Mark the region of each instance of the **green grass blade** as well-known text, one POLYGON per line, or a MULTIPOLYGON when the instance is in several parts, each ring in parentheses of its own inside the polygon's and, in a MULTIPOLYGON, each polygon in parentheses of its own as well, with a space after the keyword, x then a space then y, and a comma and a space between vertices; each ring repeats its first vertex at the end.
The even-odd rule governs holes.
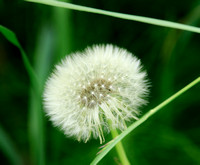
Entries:
POLYGON ((47 0, 43 1, 39 0, 25 0, 25 1, 38 3, 47 5, 59 7, 66 8, 74 10, 82 11, 87 12, 99 14, 110 16, 123 19, 136 21, 144 23, 152 24, 154 25, 166 27, 178 29, 185 30, 193 32, 200 33, 200 28, 192 26, 174 22, 168 21, 152 18, 140 16, 134 15, 126 14, 115 12, 107 11, 99 9, 88 7, 82 6, 64 2, 61 2, 53 0, 47 0))
MULTIPOLYGON (((73 32, 74 25, 73 23, 72 10, 67 10, 63 8, 58 8, 54 7, 56 8, 52 8, 52 17, 51 21, 54 32, 54 39, 53 37, 54 42, 54 46, 55 48, 53 52, 53 58, 52 56, 53 62, 55 62, 56 63, 66 56, 66 55, 71 53, 73 48, 74 41, 73 40, 74 37, 73 32)), ((53 136, 49 137, 53 142, 51 146, 53 149, 51 152, 51 161, 55 162, 59 162, 60 160, 60 155, 62 155, 63 151, 63 146, 66 140, 63 138, 63 134, 59 132, 55 131, 55 129, 53 129, 52 135, 53 136)), ((69 164, 68 159, 64 159, 62 163, 65 164, 69 164)), ((68 150, 69 145, 66 145, 65 149, 68 150)), ((65 1, 69 2, 72 0, 66 0, 65 1)))
POLYGON ((38 85, 38 80, 34 70, 33 69, 29 61, 25 52, 21 46, 14 32, 13 32, 7 28, 1 25, 0 26, 0 32, 4 35, 7 40, 13 44, 18 47, 21 53, 24 64, 26 69, 28 73, 32 84, 35 88, 36 89, 37 89, 39 84, 38 85))
MULTIPOLYGON (((33 90, 30 91, 30 95, 29 116, 28 125, 29 131, 30 147, 33 164, 42 165, 48 164, 46 158, 46 142, 45 131, 46 129, 45 124, 44 114, 42 106, 42 99, 41 97, 43 89, 41 89, 40 92, 40 97, 36 96, 33 90)), ((52 57, 53 39, 53 33, 51 29, 48 25, 49 24, 45 24, 41 26, 41 30, 38 35, 38 40, 37 42, 35 51, 33 55, 35 57, 34 60, 34 67, 39 79, 40 86, 44 86, 45 81, 47 77, 47 74, 50 69, 52 57)))
POLYGON ((32 159, 33 164, 41 165, 45 165, 45 148, 44 129, 44 117, 42 109, 41 100, 41 98, 36 95, 35 94, 33 90, 31 90, 30 95, 29 114, 28 126, 29 130, 29 140, 31 156, 31 161, 32 159))
POLYGON ((16 165, 20 165, 22 164, 22 160, 18 153, 17 152, 13 144, 13 143, 1 126, 0 124, 0 148, 2 151, 8 158, 11 164, 16 165))
POLYGON ((21 47, 17 39, 15 34, 10 30, 5 27, 4 28, 1 24, 0 26, 0 30, 2 34, 6 37, 6 39, 16 46, 20 49, 21 47))
POLYGON ((200 82, 200 77, 199 77, 193 81, 189 84, 173 95, 157 106, 148 112, 144 115, 137 121, 135 122, 131 125, 115 139, 104 148, 100 152, 100 154, 96 156, 94 160, 92 161, 91 165, 94 165, 98 163, 113 147, 126 136, 132 131, 144 122, 150 117, 157 112, 162 108, 168 104, 179 96, 181 95, 195 85, 200 82))

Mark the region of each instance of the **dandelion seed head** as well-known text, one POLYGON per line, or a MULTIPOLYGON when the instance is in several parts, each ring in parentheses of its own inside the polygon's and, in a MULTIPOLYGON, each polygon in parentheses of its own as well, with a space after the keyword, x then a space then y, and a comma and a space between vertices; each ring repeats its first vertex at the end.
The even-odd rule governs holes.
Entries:
POLYGON ((137 115, 139 114, 139 107, 145 104, 146 102, 144 98, 148 93, 148 87, 146 77, 146 72, 141 71, 142 66, 141 65, 140 60, 124 49, 111 45, 97 45, 87 49, 80 53, 75 53, 70 56, 66 56, 61 63, 57 65, 47 81, 44 93, 44 104, 45 110, 50 119, 54 124, 62 129, 67 136, 76 138, 77 140, 87 142, 92 137, 96 138, 99 137, 101 144, 104 140, 104 133, 117 128, 123 131, 126 127, 125 122, 133 119, 137 119, 137 115), (111 121, 111 126, 109 126, 108 121, 111 121))

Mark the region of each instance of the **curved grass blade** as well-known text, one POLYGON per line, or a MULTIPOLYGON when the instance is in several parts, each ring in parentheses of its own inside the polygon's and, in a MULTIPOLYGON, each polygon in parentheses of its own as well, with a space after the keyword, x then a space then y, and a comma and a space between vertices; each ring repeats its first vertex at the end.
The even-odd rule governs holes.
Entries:
POLYGON ((52 0, 47 0, 43 1, 39 0, 25 0, 25 1, 38 3, 47 5, 59 7, 66 8, 74 10, 82 11, 87 12, 99 14, 105 15, 109 16, 123 19, 136 21, 144 23, 152 24, 154 25, 166 27, 178 29, 185 30, 193 32, 200 33, 200 28, 192 26, 174 22, 168 21, 152 18, 140 16, 134 15, 126 14, 115 12, 98 9, 94 8, 77 5, 69 3, 52 0))
POLYGON ((195 85, 200 82, 200 77, 199 77, 193 81, 189 84, 173 95, 160 104, 154 108, 152 109, 144 115, 138 120, 131 125, 115 139, 111 142, 104 148, 103 148, 91 163, 91 165, 96 165, 111 149, 120 141, 132 131, 144 122, 150 117, 161 109, 175 99, 179 96, 181 95, 195 85))
POLYGON ((7 40, 13 44, 18 47, 21 53, 24 64, 26 69, 28 73, 32 84, 35 88, 36 89, 38 89, 39 85, 37 77, 29 61, 25 52, 21 46, 14 32, 13 32, 7 28, 1 25, 0 26, 0 32, 4 35, 7 40))

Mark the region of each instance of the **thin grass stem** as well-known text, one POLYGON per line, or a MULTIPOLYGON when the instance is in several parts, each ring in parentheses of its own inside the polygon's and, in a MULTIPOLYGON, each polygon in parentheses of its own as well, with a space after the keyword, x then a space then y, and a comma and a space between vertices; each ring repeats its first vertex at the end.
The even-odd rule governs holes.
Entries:
POLYGON ((192 26, 179 23, 177 23, 169 21, 152 18, 141 16, 126 14, 115 12, 98 9, 94 8, 77 5, 69 3, 52 0, 47 0, 43 1, 39 0, 25 0, 25 1, 38 3, 47 5, 59 7, 66 8, 74 10, 82 11, 87 12, 99 14, 105 15, 109 16, 123 19, 136 21, 144 23, 152 24, 154 25, 166 27, 178 29, 185 30, 193 32, 200 33, 200 28, 192 26))

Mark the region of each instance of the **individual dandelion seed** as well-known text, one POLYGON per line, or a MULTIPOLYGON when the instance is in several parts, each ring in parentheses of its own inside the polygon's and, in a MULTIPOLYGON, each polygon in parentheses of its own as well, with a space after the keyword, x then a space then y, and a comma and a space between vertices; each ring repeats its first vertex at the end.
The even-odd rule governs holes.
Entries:
POLYGON ((112 129, 118 129, 122 130, 126 129, 126 122, 132 119, 136 120, 139 113, 138 108, 147 102, 144 99, 148 92, 148 83, 146 77, 146 72, 142 71, 141 61, 124 49, 111 45, 97 45, 92 47, 88 47, 85 51, 72 54, 64 58, 61 63, 56 66, 52 74, 47 81, 44 93, 44 106, 47 114, 54 125, 60 127, 67 136, 76 138, 77 140, 87 142, 92 137, 96 138, 99 137, 100 143, 104 142, 104 132, 108 132, 112 129))

